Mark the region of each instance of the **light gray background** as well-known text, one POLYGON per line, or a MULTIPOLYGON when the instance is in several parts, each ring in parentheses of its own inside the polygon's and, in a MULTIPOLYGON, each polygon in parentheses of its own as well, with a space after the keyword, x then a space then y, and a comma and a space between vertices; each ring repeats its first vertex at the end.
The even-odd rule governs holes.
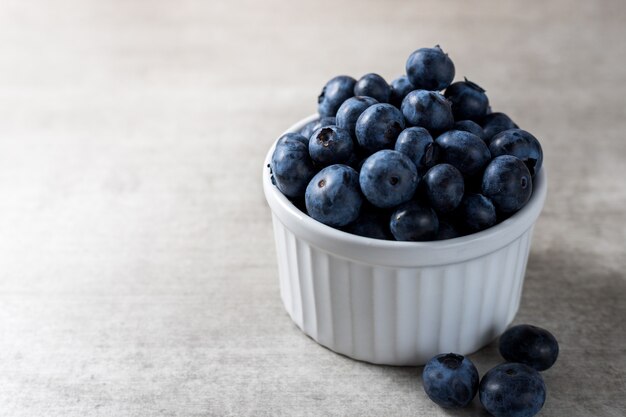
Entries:
MULTIPOLYGON (((626 248, 626 7, 622 1, 416 2, 372 2, 80 0, 37 1, 2 0, 0 12, 0 416, 404 415, 433 416, 483 416, 477 405, 467 412, 446 412, 431 404, 422 392, 418 368, 380 367, 352 361, 320 347, 294 327, 280 303, 270 214, 261 191, 261 166, 266 149, 285 128, 315 110, 315 99, 324 81, 341 72, 358 76, 373 71, 391 79, 402 73, 406 56, 415 48, 440 43, 455 61, 458 78, 466 75, 486 88, 494 109, 504 111, 542 140, 550 186, 547 203, 535 231, 518 322, 531 322, 551 329, 561 342, 561 355, 555 367, 544 374, 549 392, 543 416, 623 416, 626 408, 626 248)), ((472 356, 482 373, 500 361, 493 345, 472 356)))

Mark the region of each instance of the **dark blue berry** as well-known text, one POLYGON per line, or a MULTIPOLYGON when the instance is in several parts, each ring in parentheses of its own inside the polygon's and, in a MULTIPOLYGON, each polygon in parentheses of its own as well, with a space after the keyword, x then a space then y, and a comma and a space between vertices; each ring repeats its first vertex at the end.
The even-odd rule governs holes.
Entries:
POLYGON ((309 153, 313 161, 319 166, 325 166, 335 164, 345 163, 349 160, 353 153, 354 146, 353 141, 348 131, 337 126, 328 126, 319 129, 311 135, 308 145, 309 153))
POLYGON ((415 201, 411 201, 402 205, 394 211, 391 217, 390 226, 391 231, 396 240, 401 241, 427 241, 435 239, 437 235, 439 224, 437 215, 433 209, 415 201))
POLYGON ((318 112, 321 117, 334 117, 338 109, 344 101, 354 95, 354 87, 356 83, 355 79, 349 76, 342 75, 333 78, 327 82, 318 98, 318 112))
POLYGON ((485 143, 478 137, 471 133, 463 131, 454 130, 443 133, 435 141, 440 151, 439 157, 441 162, 449 163, 454 166, 465 175, 471 176, 482 170, 489 161, 491 157, 489 150, 485 143))
POLYGON ((471 193, 473 194, 467 194, 463 199, 458 210, 458 219, 463 229, 470 233, 474 233, 488 228, 496 224, 497 220, 497 215, 496 210, 492 202, 486 197, 480 194, 471 193))
POLYGON ((389 229, 389 213, 385 211, 362 208, 361 215, 344 229, 346 232, 365 237, 386 240, 394 240, 389 229))
POLYGON ((489 101, 485 93, 485 90, 476 84, 470 81, 469 82, 466 77, 465 81, 453 83, 446 90, 444 94, 446 98, 452 102, 452 109, 455 120, 479 120, 485 116, 489 105, 489 101))
POLYGON ((410 125, 423 127, 431 131, 442 131, 447 130, 452 127, 454 120, 450 102, 444 96, 437 92, 424 90, 414 90, 405 97, 401 105, 402 113, 410 125))
POLYGON ((408 156, 415 165, 419 172, 429 168, 435 164, 437 154, 435 144, 430 134, 425 128, 419 127, 411 127, 402 131, 398 137, 395 144, 395 150, 403 153, 408 156))
POLYGON ((363 96, 357 96, 348 99, 341 105, 337 112, 336 119, 337 126, 338 126, 349 131, 352 136, 355 137, 355 131, 356 123, 360 115, 369 107, 378 103, 375 98, 363 96))
POLYGON ((449 86, 454 78, 455 72, 455 68, 451 59, 443 51, 438 45, 433 48, 422 48, 415 51, 408 58, 406 64, 406 73, 411 83, 418 89, 422 89, 436 91, 442 90, 449 86))
POLYGON ((440 220, 439 221, 439 226, 437 234, 435 240, 444 240, 456 238, 462 236, 462 235, 454 225, 447 221, 440 220))
POLYGON ((381 103, 372 105, 365 110, 358 119, 355 128, 356 137, 359 145, 370 154, 379 150, 393 147, 398 136, 405 126, 404 118, 401 112, 391 104, 381 103))
POLYGON ((326 167, 315 175, 306 188, 305 199, 306 208, 309 215, 316 220, 333 227, 345 226, 358 218, 362 202, 362 197, 359 190, 358 173, 352 168, 346 165, 337 164, 326 167))
POLYGON ((307 138, 307 142, 311 135, 317 130, 322 127, 337 125, 335 117, 322 117, 306 124, 300 131, 301 135, 307 138))
POLYGON ((460 204, 464 194, 464 178, 460 171, 453 166, 445 163, 436 165, 429 169, 422 179, 429 202, 432 208, 443 213, 451 212, 460 204))
POLYGON ((479 382, 479 377, 477 369, 469 359, 461 355, 451 353, 438 355, 428 361, 425 366, 422 375, 424 389, 429 398, 441 407, 452 408, 461 408, 466 406, 470 403, 477 393, 479 382))
POLYGON ((295 198, 303 196, 308 183, 315 174, 315 170, 308 152, 308 147, 301 140, 292 136, 282 138, 278 141, 272 156, 270 166, 275 184, 284 195, 291 198, 295 198))
POLYGON ((456 122, 455 122, 453 126, 453 130, 459 130, 468 132, 472 133, 477 136, 483 140, 485 140, 483 128, 475 122, 470 120, 461 120, 456 122))
POLYGON ((504 155, 511 155, 516 157, 526 164, 533 177, 541 169, 543 158, 543 154, 541 146, 539 142, 533 135, 526 131, 519 129, 510 129, 499 133, 492 138, 489 147, 491 153, 493 157, 504 155))
POLYGON ((489 198, 499 212, 505 213, 514 213, 523 207, 529 199, 532 193, 532 179, 529 170, 523 162, 514 156, 508 155, 503 155, 493 159, 486 168, 483 174, 482 185, 482 194, 489 198))
POLYGON ((300 133, 294 132, 290 132, 285 134, 279 138, 276 144, 276 148, 277 147, 281 146, 287 142, 294 141, 298 141, 304 144, 308 147, 308 145, 309 139, 300 133))
POLYGON ((418 174, 415 166, 407 156, 399 152, 392 150, 383 150, 375 153, 366 159, 361 168, 359 176, 359 182, 363 193, 369 202, 375 206, 381 208, 391 208, 409 200, 413 197, 418 183, 418 174))
POLYGON ((559 352, 559 346, 557 340, 551 333, 544 329, 534 326, 533 325, 518 325, 510 328, 500 337, 499 346, 500 353, 506 361, 522 363, 531 367, 538 371, 543 371, 548 369, 556 362, 559 352))
POLYGON ((416 89, 410 82, 407 76, 403 75, 393 80, 390 84, 391 91, 390 98, 389 102, 395 106, 399 108, 401 105, 402 101, 407 94, 416 89))
POLYGON ((355 85, 354 90, 354 96, 366 96, 371 97, 381 103, 385 103, 389 102, 391 91, 390 87, 384 78, 377 74, 373 73, 369 73, 360 78, 355 85))
POLYGON ((521 363, 504 363, 493 368, 484 375, 479 386, 479 397, 482 404, 489 413, 496 417, 531 417, 537 414, 544 405, 546 396, 546 387, 542 377, 536 370, 521 363))
POLYGON ((481 121, 481 125, 483 129, 484 133, 484 138, 487 144, 489 144, 492 137, 501 132, 509 129, 518 128, 518 127, 506 114, 497 112, 495 113, 490 113, 485 115, 481 121))

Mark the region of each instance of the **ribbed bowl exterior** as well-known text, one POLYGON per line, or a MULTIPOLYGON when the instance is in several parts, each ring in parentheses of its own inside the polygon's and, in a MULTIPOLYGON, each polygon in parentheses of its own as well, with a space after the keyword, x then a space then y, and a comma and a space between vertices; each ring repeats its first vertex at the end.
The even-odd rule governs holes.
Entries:
MULTIPOLYGON (((263 173, 263 187, 272 215, 277 254, 281 296, 286 309, 293 320, 304 332, 322 345, 334 351, 356 359, 379 364, 396 365, 421 365, 436 354, 447 352, 468 354, 480 349, 502 333, 513 319, 519 306, 534 224, 542 209, 547 191, 545 167, 533 179, 533 194, 526 206, 509 218, 486 230, 458 238, 434 242, 399 242, 365 238, 340 231, 317 222, 298 209, 272 184, 269 166, 273 147, 267 153, 263 173)), ((316 117, 312 116, 293 125, 287 132, 297 131, 316 117)))
POLYGON ((322 345, 334 351, 356 359, 378 364, 397 365, 421 365, 438 353, 449 352, 468 354, 480 349, 502 333, 513 319, 518 309, 531 239, 532 228, 504 247, 492 253, 464 262, 429 267, 411 268, 397 268, 369 265, 338 257, 308 243, 287 229, 277 217, 273 216, 274 233, 277 247, 281 297, 287 311, 295 323, 308 335, 322 345))

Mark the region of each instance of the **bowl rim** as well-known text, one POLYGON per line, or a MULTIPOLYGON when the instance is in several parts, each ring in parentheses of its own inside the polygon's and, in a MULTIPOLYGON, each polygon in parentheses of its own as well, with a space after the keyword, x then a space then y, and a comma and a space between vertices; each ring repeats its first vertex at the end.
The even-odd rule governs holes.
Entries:
POLYGON ((336 256, 365 264, 394 267, 419 267, 458 263, 486 255, 504 247, 515 240, 533 226, 543 207, 547 192, 547 174, 544 166, 533 180, 533 192, 529 201, 522 209, 501 223, 479 232, 447 240, 422 242, 410 242, 375 239, 352 234, 326 225, 313 219, 299 209, 286 197, 278 189, 272 182, 269 166, 277 140, 285 134, 298 131, 307 124, 319 118, 318 114, 313 114, 295 123, 275 140, 266 155, 263 168, 263 184, 264 194, 274 216, 295 235, 322 250, 336 256))

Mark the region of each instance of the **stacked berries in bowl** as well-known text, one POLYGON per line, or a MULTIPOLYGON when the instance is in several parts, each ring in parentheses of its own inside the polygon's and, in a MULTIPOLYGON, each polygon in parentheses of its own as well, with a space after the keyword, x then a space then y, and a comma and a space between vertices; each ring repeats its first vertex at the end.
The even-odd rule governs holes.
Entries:
POLYGON ((406 61, 406 73, 389 84, 378 74, 368 74, 357 80, 348 76, 334 77, 324 87, 318 99, 318 114, 297 122, 277 139, 266 155, 262 184, 272 215, 277 254, 281 297, 289 315, 305 333, 324 346, 355 359, 390 365, 421 365, 439 352, 457 352, 462 355, 474 352, 504 332, 516 314, 520 301, 533 228, 543 206, 547 190, 541 145, 531 133, 521 129, 505 114, 492 112, 484 89, 467 80, 454 82, 455 68, 450 58, 438 47, 417 49, 406 61))
POLYGON ((298 131, 280 137, 270 161, 274 182, 280 191, 314 219, 329 226, 365 237, 406 241, 427 241, 454 238, 487 229, 520 210, 528 201, 533 191, 533 177, 541 169, 543 157, 540 142, 530 133, 521 129, 504 113, 491 113, 488 97, 480 86, 468 80, 452 83, 455 72, 453 61, 438 47, 420 49, 411 54, 406 65, 406 73, 389 84, 378 74, 368 74, 357 80, 348 76, 337 76, 326 84, 319 98, 319 119, 311 121, 298 131))

